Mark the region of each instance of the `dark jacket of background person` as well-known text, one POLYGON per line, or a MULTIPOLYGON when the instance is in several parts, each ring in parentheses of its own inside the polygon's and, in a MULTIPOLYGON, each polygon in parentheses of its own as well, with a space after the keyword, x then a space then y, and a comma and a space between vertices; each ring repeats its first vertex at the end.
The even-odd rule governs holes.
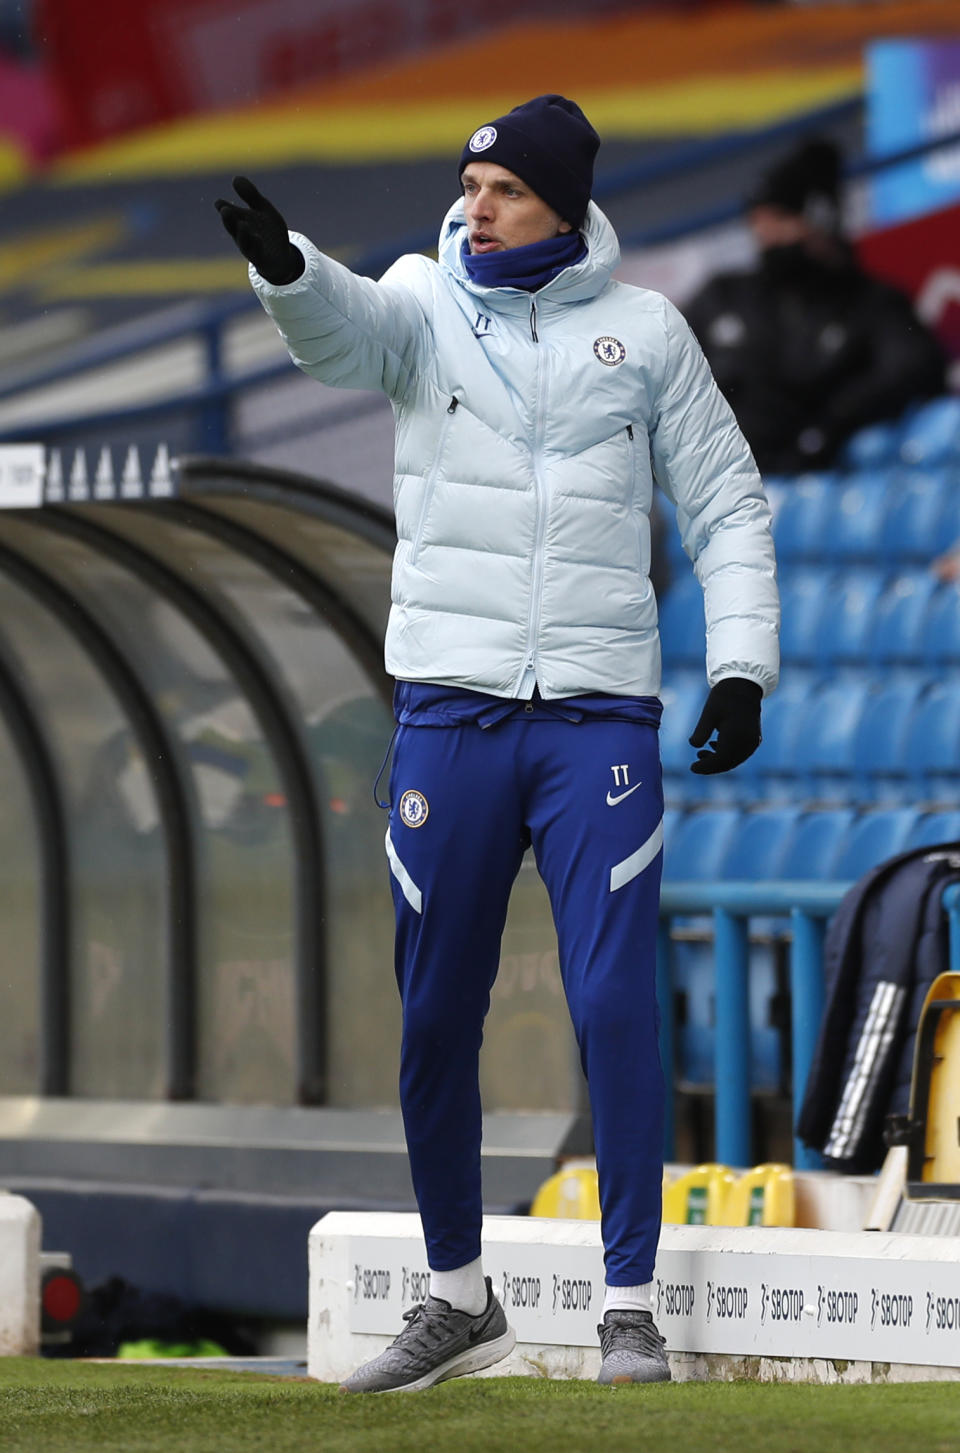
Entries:
POLYGON ((865 273, 838 228, 839 154, 829 142, 808 142, 766 177, 748 203, 748 219, 760 247, 759 263, 753 271, 721 273, 709 281, 684 310, 762 471, 784 474, 830 464, 849 435, 868 423, 894 418, 910 403, 944 391, 945 361, 938 340, 917 318, 908 296, 865 273))

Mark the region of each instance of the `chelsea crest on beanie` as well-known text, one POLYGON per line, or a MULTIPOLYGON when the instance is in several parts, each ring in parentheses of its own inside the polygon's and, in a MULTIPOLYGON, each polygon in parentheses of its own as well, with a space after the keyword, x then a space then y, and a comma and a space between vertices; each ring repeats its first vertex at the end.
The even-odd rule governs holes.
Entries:
POLYGON ((528 185, 546 203, 574 228, 579 229, 584 221, 592 189, 594 160, 601 140, 577 104, 559 94, 544 94, 520 105, 505 115, 483 125, 474 132, 463 149, 459 166, 460 176, 471 161, 489 161, 508 169, 528 185))

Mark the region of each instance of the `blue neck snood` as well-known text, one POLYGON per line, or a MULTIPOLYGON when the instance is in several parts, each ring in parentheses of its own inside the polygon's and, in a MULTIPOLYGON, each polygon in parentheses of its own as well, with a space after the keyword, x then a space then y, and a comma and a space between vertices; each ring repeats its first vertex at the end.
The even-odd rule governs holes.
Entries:
POLYGON ((463 260, 468 275, 473 282, 486 287, 511 287, 533 292, 543 287, 561 272, 578 262, 587 254, 586 246, 579 232, 569 232, 552 238, 499 252, 480 255, 471 254, 466 239, 463 244, 463 260))

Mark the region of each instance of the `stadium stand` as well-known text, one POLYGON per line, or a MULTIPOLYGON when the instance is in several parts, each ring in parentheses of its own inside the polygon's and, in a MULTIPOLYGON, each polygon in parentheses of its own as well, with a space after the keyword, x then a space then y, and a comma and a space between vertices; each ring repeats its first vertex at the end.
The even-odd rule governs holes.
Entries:
MULTIPOLYGON (((938 581, 929 564, 960 537, 960 400, 948 396, 909 410, 898 422, 871 426, 850 439, 838 470, 769 482, 783 604, 782 683, 764 707, 763 743, 756 755, 729 779, 699 779, 690 774, 687 738, 700 706, 703 629, 702 600, 691 572, 678 569, 664 608, 664 786, 669 825, 665 853, 665 880, 759 883, 778 880, 852 882, 881 861, 910 848, 958 840, 960 833, 960 686, 951 678, 960 659, 960 594, 954 584, 938 581)), ((675 920, 671 970, 679 1017, 675 1037, 680 1085, 709 1085, 713 1080, 715 1043, 712 929, 707 920, 675 920)), ((786 920, 751 920, 750 1005, 753 1090, 775 1088, 782 1078, 785 1055, 773 1022, 777 979, 769 944, 788 932, 786 920)))

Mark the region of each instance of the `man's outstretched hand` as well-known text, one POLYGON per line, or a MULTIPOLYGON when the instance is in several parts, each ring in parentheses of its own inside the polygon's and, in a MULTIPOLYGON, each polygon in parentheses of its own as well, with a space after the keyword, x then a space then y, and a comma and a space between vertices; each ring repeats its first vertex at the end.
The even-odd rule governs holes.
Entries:
POLYGON ((761 739, 761 713, 762 689, 756 682, 734 677, 721 680, 711 689, 699 720, 689 740, 691 745, 701 749, 690 770, 696 774, 710 774, 728 771, 744 762, 759 746, 761 739), (716 732, 716 740, 707 748, 712 732, 716 732))
POLYGON ((279 211, 259 191, 252 181, 242 176, 233 178, 233 187, 245 206, 220 198, 214 203, 224 226, 243 255, 266 281, 274 285, 282 285, 295 281, 303 273, 305 265, 302 252, 289 241, 287 225, 279 211))

